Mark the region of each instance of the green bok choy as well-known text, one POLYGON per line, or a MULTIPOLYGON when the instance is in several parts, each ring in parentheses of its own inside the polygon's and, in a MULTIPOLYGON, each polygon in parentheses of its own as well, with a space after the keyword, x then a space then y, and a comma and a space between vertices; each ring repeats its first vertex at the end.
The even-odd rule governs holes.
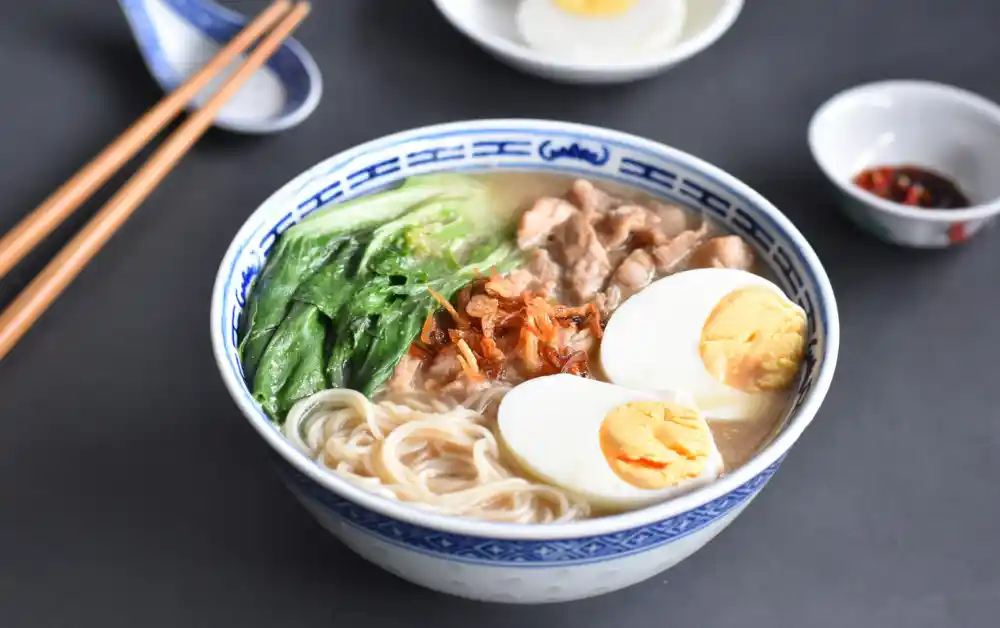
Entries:
POLYGON ((425 318, 439 307, 428 287, 449 298, 477 275, 495 266, 501 274, 520 264, 520 258, 496 194, 483 182, 463 175, 441 174, 409 178, 401 187, 319 210, 281 235, 250 293, 241 321, 240 352, 244 373, 252 393, 271 418, 280 424, 294 402, 331 386, 354 389, 369 396, 386 382, 418 333, 425 318))

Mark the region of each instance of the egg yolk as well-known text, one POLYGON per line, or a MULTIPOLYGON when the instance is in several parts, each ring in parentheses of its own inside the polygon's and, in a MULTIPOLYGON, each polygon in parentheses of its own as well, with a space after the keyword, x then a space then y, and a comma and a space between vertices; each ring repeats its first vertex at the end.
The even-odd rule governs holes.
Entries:
POLYGON ((566 12, 585 17, 605 17, 619 15, 627 11, 637 4, 638 0, 553 0, 556 6, 566 12))
POLYGON ((758 392, 785 389, 793 384, 804 356, 807 326, 804 312, 772 290, 757 286, 734 291, 722 298, 710 314, 702 330, 699 347, 701 358, 708 372, 718 381, 745 392, 758 392))
POLYGON ((605 418, 600 427, 600 446, 609 466, 622 480, 636 487, 647 489, 659 489, 677 485, 684 480, 699 477, 704 470, 712 451, 712 438, 708 425, 696 410, 671 403, 643 401, 625 404, 614 409, 605 418))

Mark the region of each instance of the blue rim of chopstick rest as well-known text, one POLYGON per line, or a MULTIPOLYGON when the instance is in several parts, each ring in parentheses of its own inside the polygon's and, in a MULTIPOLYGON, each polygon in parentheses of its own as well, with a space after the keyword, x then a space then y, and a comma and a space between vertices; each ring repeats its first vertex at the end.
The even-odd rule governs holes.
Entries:
MULTIPOLYGON (((183 70, 172 65, 165 51, 161 33, 154 22, 150 6, 155 3, 172 12, 219 44, 226 44, 249 23, 245 16, 207 0, 118 0, 132 30, 148 69, 165 90, 170 91, 181 85, 187 77, 183 70)), ((286 101, 279 118, 289 116, 314 103, 321 88, 321 76, 313 59, 301 44, 289 37, 265 64, 279 77, 286 90, 286 101)))

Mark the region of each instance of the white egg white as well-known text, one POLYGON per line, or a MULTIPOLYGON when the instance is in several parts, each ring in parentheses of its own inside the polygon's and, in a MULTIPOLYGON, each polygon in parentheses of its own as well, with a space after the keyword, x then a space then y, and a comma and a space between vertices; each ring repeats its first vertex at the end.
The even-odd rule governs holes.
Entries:
POLYGON ((784 297, 783 291, 767 279, 746 271, 717 268, 684 271, 656 281, 620 306, 609 319, 601 344, 601 364, 609 380, 615 384, 641 390, 679 390, 692 395, 695 404, 707 418, 721 420, 745 419, 778 412, 788 399, 785 392, 747 393, 719 382, 706 369, 699 350, 702 329, 712 311, 723 297, 735 290, 752 286, 764 286, 784 297))
POLYGON ((672 487, 656 490, 643 489, 625 482, 611 469, 600 447, 600 427, 607 414, 617 407, 635 401, 667 401, 693 407, 687 394, 664 391, 653 393, 631 390, 615 385, 570 375, 560 374, 530 380, 517 386, 505 395, 498 412, 498 425, 502 441, 513 456, 528 472, 585 500, 593 506, 614 512, 643 507, 689 491, 717 479, 723 468, 722 458, 713 441, 711 458, 702 475, 672 487))
POLYGON ((567 12, 551 0, 522 0, 516 15, 517 29, 522 39, 532 48, 550 55, 565 58, 600 60, 611 60, 671 46, 680 39, 687 14, 686 0, 638 0, 635 5, 617 15, 597 16, 585 16, 567 12))

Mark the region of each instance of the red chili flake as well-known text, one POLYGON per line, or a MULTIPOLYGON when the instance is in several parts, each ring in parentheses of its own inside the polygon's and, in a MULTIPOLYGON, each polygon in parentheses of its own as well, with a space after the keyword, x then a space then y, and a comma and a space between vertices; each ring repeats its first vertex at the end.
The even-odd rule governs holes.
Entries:
POLYGON ((952 209, 968 207, 971 203, 954 182, 940 174, 928 169, 911 166, 879 166, 861 171, 852 180, 854 184, 882 198, 904 205, 923 208, 952 209))
POLYGON ((956 223, 951 225, 948 231, 949 241, 954 244, 964 242, 968 237, 965 227, 965 223, 956 223))

